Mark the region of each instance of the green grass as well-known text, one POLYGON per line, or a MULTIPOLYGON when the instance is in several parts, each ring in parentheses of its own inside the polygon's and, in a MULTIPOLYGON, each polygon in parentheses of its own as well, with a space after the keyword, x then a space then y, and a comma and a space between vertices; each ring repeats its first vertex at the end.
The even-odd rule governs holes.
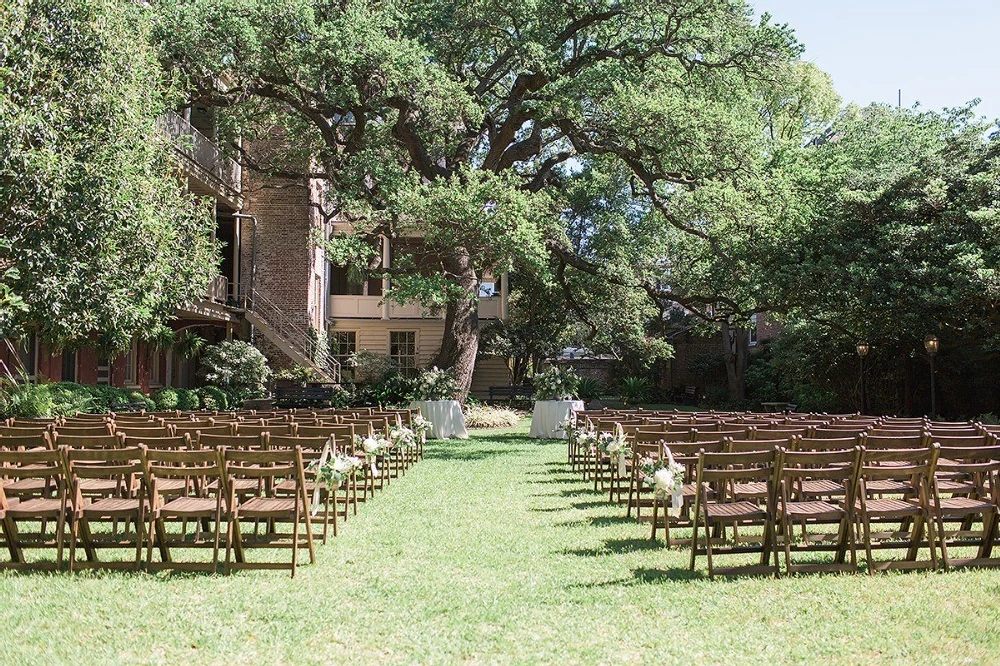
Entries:
POLYGON ((0 603, 4 620, 0 664, 154 664, 507 663, 609 664, 614 663, 995 663, 1000 653, 1000 572, 917 573, 707 581, 703 574, 687 572, 687 552, 648 542, 647 525, 624 519, 622 508, 608 504, 566 469, 564 443, 528 441, 524 428, 474 435, 468 442, 431 442, 427 457, 344 525, 340 536, 318 549, 318 564, 301 568, 293 581, 283 572, 252 572, 228 576, 100 573, 66 574, 5 574, 0 577, 0 603))

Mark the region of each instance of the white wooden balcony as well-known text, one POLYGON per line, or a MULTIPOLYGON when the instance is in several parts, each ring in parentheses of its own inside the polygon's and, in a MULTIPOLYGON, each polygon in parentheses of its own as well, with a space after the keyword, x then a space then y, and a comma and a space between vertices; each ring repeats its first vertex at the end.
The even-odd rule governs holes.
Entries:
MULTIPOLYGON (((331 319, 339 319, 443 319, 443 312, 434 315, 417 303, 402 305, 390 302, 386 305, 380 296, 335 295, 329 297, 328 314, 331 319)), ((501 316, 502 309, 501 296, 479 299, 479 313, 481 319, 495 319, 501 316)))

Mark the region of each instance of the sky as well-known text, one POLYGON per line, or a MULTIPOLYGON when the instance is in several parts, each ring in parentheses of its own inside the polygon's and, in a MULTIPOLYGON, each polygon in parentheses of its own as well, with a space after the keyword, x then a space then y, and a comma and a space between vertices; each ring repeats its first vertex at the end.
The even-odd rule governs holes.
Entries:
POLYGON ((788 23, 805 47, 804 59, 812 62, 831 75, 835 87, 845 102, 854 102, 863 105, 873 102, 897 104, 897 90, 902 90, 902 104, 908 107, 918 101, 922 107, 936 110, 961 105, 975 98, 982 99, 976 113, 992 119, 1000 118, 1000 21, 1000 0, 750 0, 758 15, 766 11, 773 16, 773 23, 788 23))

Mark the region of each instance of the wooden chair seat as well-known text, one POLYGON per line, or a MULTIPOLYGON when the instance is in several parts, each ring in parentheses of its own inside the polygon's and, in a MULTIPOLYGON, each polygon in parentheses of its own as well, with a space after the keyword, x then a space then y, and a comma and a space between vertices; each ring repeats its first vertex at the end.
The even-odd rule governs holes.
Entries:
POLYGON ((46 517, 54 517, 59 515, 62 511, 62 503, 60 499, 54 498, 30 498, 8 506, 5 512, 0 509, 0 516, 9 515, 13 517, 29 516, 46 517))
POLYGON ((113 493, 117 491, 119 487, 119 481, 116 479, 81 479, 79 485, 81 492, 88 495, 95 495, 113 493))
POLYGON ((800 491, 803 496, 843 496, 846 492, 845 486, 841 483, 827 479, 819 479, 815 480, 805 480, 801 482, 800 491))
POLYGON ((710 521, 725 521, 751 519, 765 519, 767 515, 766 511, 761 507, 756 504, 750 502, 740 501, 742 502, 715 503, 706 505, 705 509, 707 516, 710 521))
POLYGON ((744 482, 733 484, 733 493, 736 498, 758 498, 767 499, 769 492, 769 486, 767 482, 744 482))
POLYGON ((106 498, 84 505, 79 508, 80 513, 89 517, 109 517, 136 514, 144 501, 136 498, 106 498))
POLYGON ((845 510, 840 506, 829 502, 818 500, 810 500, 806 501, 792 501, 785 504, 779 505, 779 510, 796 519, 809 518, 824 520, 838 520, 845 514, 845 510))
POLYGON ((939 492, 946 493, 972 493, 976 491, 976 485, 970 481, 952 480, 942 480, 938 479, 937 484, 939 492))
MULTIPOLYGON (((236 512, 240 518, 263 518, 285 516, 295 510, 297 499, 293 498, 269 498, 255 497, 239 505, 236 512)), ((304 512, 304 508, 299 500, 299 510, 304 512)))
POLYGON ((173 516, 182 517, 211 517, 215 515, 218 501, 214 498, 184 497, 173 499, 161 506, 158 510, 159 515, 163 517, 173 516))
MULTIPOLYGON (((915 516, 919 516, 922 511, 919 500, 915 499, 884 498, 880 499, 867 499, 867 512, 870 517, 875 518, 899 518, 915 516)), ((856 505, 860 509, 860 501, 856 505)))
POLYGON ((889 479, 877 480, 868 481, 866 488, 869 493, 904 493, 912 490, 912 486, 908 483, 889 479))
POLYGON ((971 513, 980 513, 986 511, 991 511, 996 509, 995 505, 989 502, 969 497, 954 497, 952 498, 943 498, 939 500, 939 507, 942 514, 959 515, 965 515, 971 513))
POLYGON ((43 491, 48 483, 47 479, 37 478, 27 478, 14 481, 6 479, 3 483, 3 489, 8 494, 35 494, 43 491))

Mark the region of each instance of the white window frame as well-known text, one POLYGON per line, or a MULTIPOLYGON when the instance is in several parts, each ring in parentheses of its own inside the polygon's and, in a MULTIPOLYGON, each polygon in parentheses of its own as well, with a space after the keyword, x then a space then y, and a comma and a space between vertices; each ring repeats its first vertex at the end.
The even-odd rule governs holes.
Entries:
POLYGON ((757 314, 755 313, 750 317, 748 329, 748 347, 754 347, 758 345, 757 314))
POLYGON ((395 330, 391 330, 387 332, 387 348, 389 359, 397 363, 403 372, 404 376, 408 376, 407 370, 411 370, 411 374, 415 375, 418 369, 419 349, 419 331, 411 329, 399 329, 395 330), (408 368, 399 364, 398 359, 403 357, 393 355, 393 349, 392 336, 395 334, 413 334, 413 364, 411 368, 408 368))

